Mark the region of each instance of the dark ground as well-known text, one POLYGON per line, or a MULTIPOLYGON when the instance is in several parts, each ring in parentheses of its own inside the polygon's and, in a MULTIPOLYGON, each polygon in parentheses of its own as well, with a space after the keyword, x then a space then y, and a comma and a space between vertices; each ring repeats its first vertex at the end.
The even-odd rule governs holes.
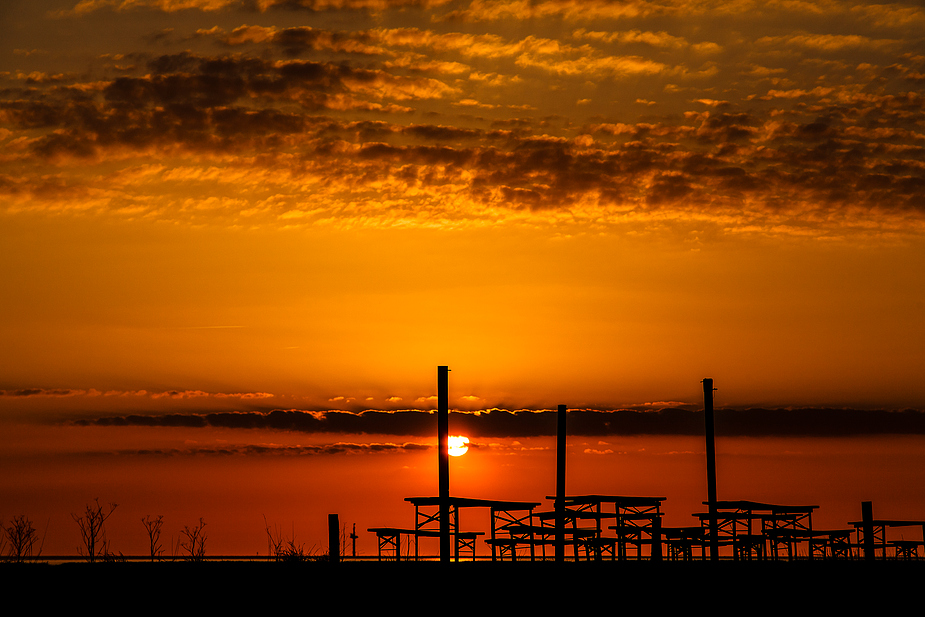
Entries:
POLYGON ((539 612, 582 611, 589 609, 701 612, 702 608, 747 614, 785 611, 802 613, 857 609, 869 602, 891 611, 911 602, 920 607, 920 588, 925 578, 925 562, 908 562, 678 563, 619 562, 613 563, 461 563, 457 564, 349 562, 337 565, 322 563, 169 562, 165 563, 136 563, 0 564, 0 589, 7 600, 22 597, 28 607, 65 610, 87 607, 95 611, 161 612, 287 610, 299 607, 299 612, 373 610, 461 613, 491 611, 539 612))

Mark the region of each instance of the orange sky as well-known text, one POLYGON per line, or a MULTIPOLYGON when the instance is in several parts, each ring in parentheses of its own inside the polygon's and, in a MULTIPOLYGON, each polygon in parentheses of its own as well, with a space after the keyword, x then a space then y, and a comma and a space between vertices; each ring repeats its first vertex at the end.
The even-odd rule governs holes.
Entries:
MULTIPOLYGON (((109 445, 98 444, 99 418, 173 414, 189 419, 206 412, 432 409, 436 365, 451 366, 451 404, 456 409, 658 408, 700 404, 700 379, 715 378, 718 405, 733 408, 925 409, 925 95, 925 11, 919 2, 766 2, 550 0, 7 0, 0 8, 0 419, 5 460, 19 469, 46 470, 35 491, 8 488, 9 503, 46 512, 62 470, 59 457, 76 456, 93 480, 57 505, 65 518, 89 499, 131 502, 139 488, 110 473, 103 451, 136 452, 144 439, 162 439, 164 427, 108 429, 109 445)), ((320 439, 317 435, 235 433, 236 446, 320 439)), ((203 428, 176 429, 170 449, 203 442, 203 428)), ((823 467, 837 470, 853 447, 835 438, 830 459, 823 467)), ((371 473, 368 458, 422 454, 356 454, 357 475, 371 473)), ((347 455, 325 454, 315 465, 335 472, 347 455)), ((280 462, 252 452, 242 457, 258 468, 280 462)), ((903 477, 894 462, 882 464, 884 477, 903 477)), ((851 494, 837 511, 853 511, 860 496, 851 494)), ((193 457, 162 462, 180 471, 193 457)), ((149 469, 142 455, 127 467, 149 469)), ((398 504, 409 485, 392 488, 398 504)))
MULTIPOLYGON (((165 515, 164 544, 170 548, 184 525, 194 525, 201 516, 207 522, 208 554, 267 554, 264 519, 309 549, 326 550, 326 514, 335 512, 349 529, 356 522, 358 555, 376 554, 375 536, 365 531, 369 527, 413 525, 413 507, 403 497, 436 494, 435 439, 416 436, 351 435, 315 437, 270 432, 203 430, 194 434, 178 429, 143 430, 60 427, 53 430, 13 432, 25 453, 6 451, 0 490, 6 512, 28 513, 46 537, 44 555, 74 554, 80 539, 70 513, 81 513, 86 502, 99 494, 103 503, 119 503, 108 527, 113 548, 127 555, 145 555, 147 538, 139 521, 146 515, 165 515), (430 444, 429 449, 303 453, 285 450, 286 446, 338 441, 370 444, 430 444), (235 445, 257 443, 271 450, 261 455, 235 452, 235 445), (149 452, 115 451, 115 442, 121 447, 147 447, 149 452)), ((860 517, 860 500, 873 500, 878 517, 921 520, 922 500, 915 488, 925 483, 925 440, 921 435, 848 438, 718 438, 717 442, 719 498, 820 506, 813 516, 816 529, 841 529, 860 517)), ((572 436, 568 448, 568 488, 570 493, 622 494, 664 497, 665 526, 696 525, 692 513, 704 511, 705 490, 704 444, 701 437, 651 436, 591 438, 572 436)), ((545 497, 555 492, 554 437, 472 439, 476 447, 462 457, 451 459, 451 488, 454 495, 542 502, 541 511, 551 507, 545 497)), ((487 511, 464 511, 462 524, 470 530, 487 530, 487 511)), ((483 544, 478 554, 489 553, 483 544)))

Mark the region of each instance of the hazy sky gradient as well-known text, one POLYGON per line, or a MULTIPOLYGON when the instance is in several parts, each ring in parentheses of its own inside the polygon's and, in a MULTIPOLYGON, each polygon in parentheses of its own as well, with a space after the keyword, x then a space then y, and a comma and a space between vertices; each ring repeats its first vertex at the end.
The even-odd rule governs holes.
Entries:
POLYGON ((920 406, 924 403, 923 366, 925 139, 923 108, 925 10, 920 3, 790 2, 267 2, 140 1, 6 2, 0 47, 0 205, 4 236, 2 325, 7 349, 5 388, 243 391, 307 397, 316 405, 341 396, 382 408, 390 397, 430 397, 433 365, 451 364, 457 384, 489 406, 616 405, 671 399, 696 402, 698 379, 712 374, 728 404, 920 406))
MULTIPOLYGON (((715 378, 718 407, 773 410, 739 416, 755 435, 830 435, 867 425, 861 432, 920 432, 920 411, 888 416, 884 410, 925 409, 925 5, 921 2, 800 1, 184 0, 7 0, 0 7, 0 410, 9 436, 64 431, 71 439, 48 438, 50 463, 38 437, 4 445, 14 464, 51 470, 39 484, 55 486, 61 456, 96 456, 96 434, 113 438, 106 450, 138 460, 190 451, 258 458, 276 441, 236 428, 230 446, 209 427, 159 427, 161 415, 189 425, 211 413, 268 420, 267 411, 429 410, 434 407, 436 365, 450 365, 451 406, 459 410, 590 409, 672 410, 689 414, 701 404, 701 378, 715 378), (121 428, 93 423, 131 417, 121 428)), ((294 454, 362 452, 393 441, 361 438, 313 440, 278 430, 294 454)), ((371 456, 424 456, 410 437, 371 456)), ((11 504, 30 504, 38 493, 6 487, 11 504)), ((88 486, 129 486, 123 478, 88 486)), ((512 431, 537 434, 529 421, 512 431)))

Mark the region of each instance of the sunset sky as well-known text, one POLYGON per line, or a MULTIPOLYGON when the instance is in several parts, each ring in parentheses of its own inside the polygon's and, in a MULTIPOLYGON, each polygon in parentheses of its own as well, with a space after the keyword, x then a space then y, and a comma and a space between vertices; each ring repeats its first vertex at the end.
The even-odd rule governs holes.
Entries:
POLYGON ((403 497, 436 491, 433 416, 437 365, 450 365, 451 407, 451 424, 472 437, 471 453, 454 461, 455 487, 471 496, 540 500, 554 491, 553 421, 543 412, 563 402, 575 411, 572 486, 585 492, 663 494, 672 524, 686 524, 704 497, 701 378, 714 378, 717 389, 720 497, 821 502, 833 528, 857 517, 861 499, 875 499, 875 513, 925 519, 925 469, 925 8, 923 2, 654 0, 3 0, 0 9, 0 454, 0 519, 25 512, 49 528, 46 552, 73 553, 79 537, 70 515, 94 498, 120 503, 117 551, 143 552, 141 515, 163 513, 173 534, 205 515, 218 551, 266 552, 262 514, 312 544, 322 544, 327 511, 361 527, 412 523, 403 497), (803 471, 800 487, 780 484, 803 471))

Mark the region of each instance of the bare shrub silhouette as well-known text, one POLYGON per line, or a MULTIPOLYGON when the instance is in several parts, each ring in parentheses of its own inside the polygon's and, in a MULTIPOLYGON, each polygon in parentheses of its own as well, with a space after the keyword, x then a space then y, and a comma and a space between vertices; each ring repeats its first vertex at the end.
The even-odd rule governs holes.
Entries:
POLYGON ((191 561, 202 561, 205 556, 205 543, 207 538, 203 531, 206 524, 201 517, 198 525, 191 527, 185 526, 181 533, 182 538, 178 540, 179 546, 186 555, 186 558, 191 561))
POLYGON ((39 540, 37 532, 31 520, 26 515, 18 515, 13 517, 8 526, 2 526, 4 543, 9 548, 5 551, 12 561, 20 563, 26 559, 39 556, 41 552, 41 544, 35 553, 35 546, 39 540))
POLYGON ((72 517, 80 529, 83 545, 77 550, 91 563, 102 557, 111 556, 105 532, 105 523, 119 504, 110 503, 106 512, 97 497, 92 504, 87 504, 84 514, 80 516, 72 513, 72 517))
POLYGON ((141 519, 147 533, 149 541, 150 558, 153 563, 163 552, 163 548, 160 542, 160 536, 163 523, 163 515, 157 515, 155 518, 148 515, 141 519))

